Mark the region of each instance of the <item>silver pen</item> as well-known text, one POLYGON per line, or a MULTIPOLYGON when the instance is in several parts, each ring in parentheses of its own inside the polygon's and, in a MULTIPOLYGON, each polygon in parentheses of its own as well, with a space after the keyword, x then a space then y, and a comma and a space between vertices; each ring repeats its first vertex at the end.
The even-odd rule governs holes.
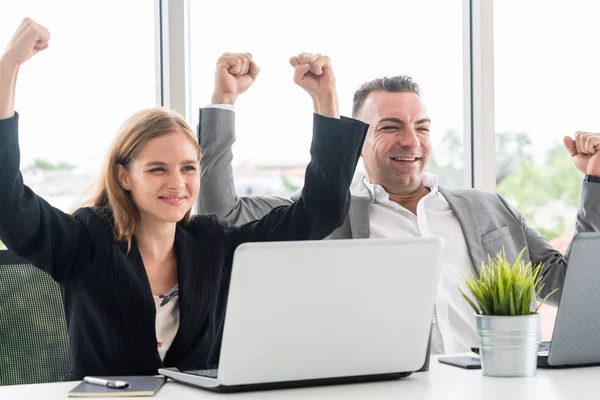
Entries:
POLYGON ((89 377, 85 376, 83 380, 84 381, 91 384, 99 385, 108 387, 113 388, 124 389, 129 387, 129 383, 125 381, 117 380, 111 380, 100 378, 93 377, 89 377))

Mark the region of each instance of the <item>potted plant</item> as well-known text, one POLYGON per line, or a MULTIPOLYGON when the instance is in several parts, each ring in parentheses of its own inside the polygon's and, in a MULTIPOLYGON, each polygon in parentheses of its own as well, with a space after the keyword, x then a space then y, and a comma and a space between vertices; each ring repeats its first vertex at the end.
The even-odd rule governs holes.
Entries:
POLYGON ((537 350, 539 343, 539 307, 556 289, 546 296, 533 312, 531 308, 544 285, 540 285, 542 264, 532 266, 531 262, 525 265, 521 259, 525 248, 520 253, 512 266, 506 257, 504 247, 493 260, 488 254, 488 264, 482 263, 480 274, 473 274, 471 280, 462 277, 475 302, 459 288, 460 292, 476 313, 476 326, 480 350, 483 376, 530 376, 535 375, 537 364, 537 350))

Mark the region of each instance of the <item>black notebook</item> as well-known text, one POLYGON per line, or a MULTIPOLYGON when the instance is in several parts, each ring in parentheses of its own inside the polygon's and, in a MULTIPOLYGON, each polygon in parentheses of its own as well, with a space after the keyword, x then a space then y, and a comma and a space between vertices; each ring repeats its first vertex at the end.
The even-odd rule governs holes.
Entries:
POLYGON ((116 376, 104 377, 97 378, 125 381, 129 383, 129 387, 123 389, 111 388, 104 386, 92 384, 82 381, 73 389, 68 393, 68 397, 136 397, 153 396, 161 387, 165 383, 166 378, 162 376, 116 376))

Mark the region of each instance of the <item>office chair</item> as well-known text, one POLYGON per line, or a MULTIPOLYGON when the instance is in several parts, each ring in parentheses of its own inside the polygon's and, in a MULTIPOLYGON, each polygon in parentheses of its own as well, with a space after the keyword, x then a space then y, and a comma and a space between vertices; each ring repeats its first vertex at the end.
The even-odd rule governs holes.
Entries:
POLYGON ((69 369, 68 336, 62 299, 59 286, 50 276, 34 267, 27 261, 6 250, 0 250, 0 385, 8 385, 64 381, 69 369))

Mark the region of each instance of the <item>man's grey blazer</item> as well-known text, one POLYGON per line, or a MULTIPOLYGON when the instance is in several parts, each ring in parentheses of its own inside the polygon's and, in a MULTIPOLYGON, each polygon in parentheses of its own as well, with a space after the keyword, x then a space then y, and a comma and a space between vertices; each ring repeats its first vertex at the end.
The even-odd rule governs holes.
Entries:
MULTIPOLYGON (((538 297, 542 298, 556 288, 562 288, 570 249, 570 244, 564 256, 552 247, 549 242, 527 224, 522 214, 498 194, 472 189, 451 189, 440 187, 440 191, 448 202, 459 222, 465 238, 474 271, 478 274, 482 261, 487 261, 487 255, 495 256, 504 246, 507 257, 514 260, 522 249, 527 248, 523 255, 523 262, 543 263, 542 275, 545 286, 538 297)), ((231 149, 235 139, 234 112, 215 108, 205 108, 200 110, 198 133, 203 153, 201 161, 201 185, 197 206, 200 213, 215 213, 235 225, 258 219, 275 207, 290 204, 294 199, 258 196, 248 197, 238 197, 235 190, 232 166, 233 155, 231 149)), ((343 224, 328 238, 335 239, 368 238, 370 231, 369 207, 373 200, 366 190, 353 190, 348 217, 343 224)), ((577 211, 576 232, 600 231, 600 183, 583 182, 580 204, 577 211)), ((557 293, 547 300, 551 304, 556 304, 561 294, 557 293)), ((364 185, 362 181, 357 185, 364 185)))

